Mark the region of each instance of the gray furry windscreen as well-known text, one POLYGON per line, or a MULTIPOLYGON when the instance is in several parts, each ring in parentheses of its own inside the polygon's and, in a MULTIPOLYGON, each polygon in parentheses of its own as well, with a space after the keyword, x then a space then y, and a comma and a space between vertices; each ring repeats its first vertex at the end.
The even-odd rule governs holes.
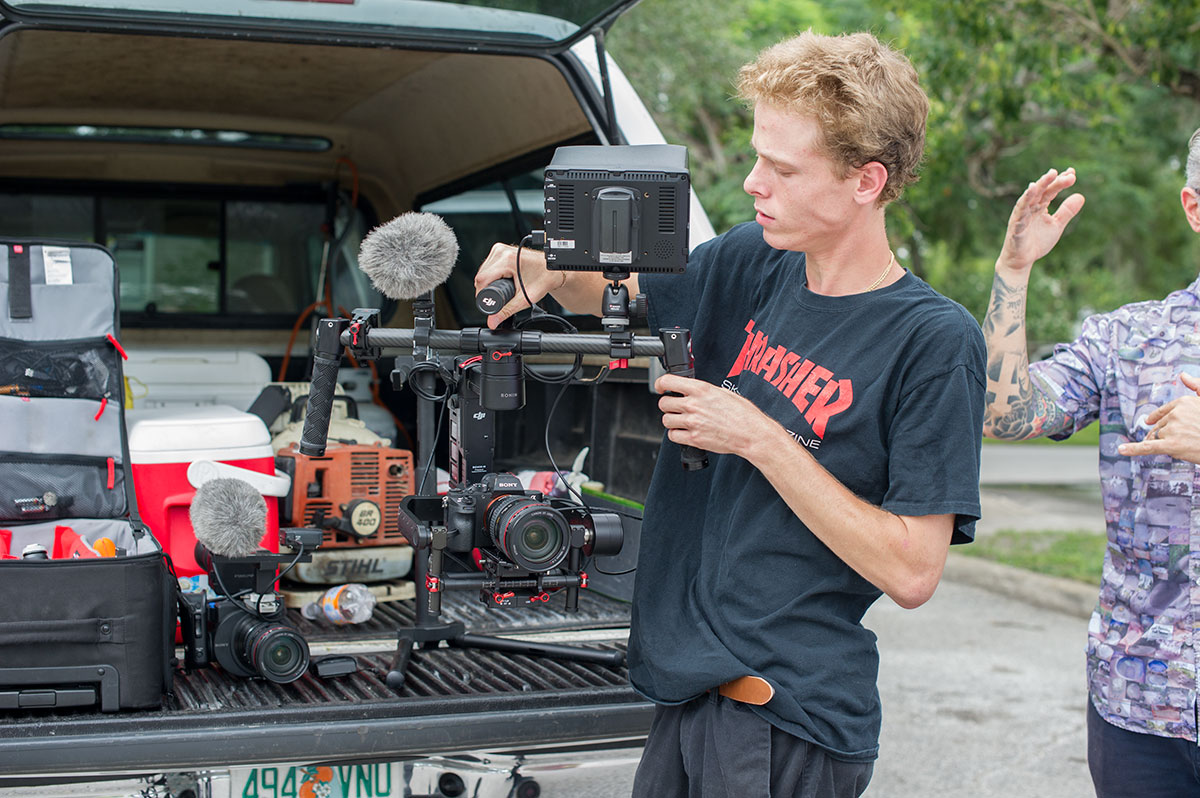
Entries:
POLYGON ((196 539, 217 556, 242 557, 254 554, 259 548, 259 543, 266 532, 267 507, 264 497, 246 481, 233 478, 216 478, 203 483, 198 489, 189 509, 189 515, 196 539))
POLYGON ((451 274, 458 255, 459 247, 454 232, 441 217, 430 213, 409 212, 375 228, 363 239, 359 255, 359 267, 370 279, 375 289, 385 296, 397 300, 409 300, 423 295, 445 282, 451 274))

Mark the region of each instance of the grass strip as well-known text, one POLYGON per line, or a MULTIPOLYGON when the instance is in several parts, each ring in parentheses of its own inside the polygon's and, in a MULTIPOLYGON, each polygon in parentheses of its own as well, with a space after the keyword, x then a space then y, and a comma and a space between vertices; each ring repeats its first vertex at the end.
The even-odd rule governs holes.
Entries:
POLYGON ((1024 531, 1003 530, 983 536, 973 543, 953 548, 957 552, 1048 575, 1070 579, 1091 585, 1099 585, 1107 539, 1105 535, 1086 531, 1024 531))

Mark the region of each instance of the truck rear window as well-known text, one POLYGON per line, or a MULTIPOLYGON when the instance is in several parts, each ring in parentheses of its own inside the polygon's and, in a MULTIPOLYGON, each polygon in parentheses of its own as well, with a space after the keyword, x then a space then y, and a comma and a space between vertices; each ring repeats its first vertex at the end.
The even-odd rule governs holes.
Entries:
POLYGON ((334 237, 328 236, 327 201, 317 190, 308 198, 246 195, 240 190, 154 191, 59 190, 23 191, 0 188, 0 236, 36 239, 64 239, 100 243, 113 252, 120 271, 122 323, 133 326, 220 326, 287 327, 315 299, 323 262, 332 265, 335 306, 380 306, 381 299, 356 265, 359 244, 370 224, 362 210, 340 202, 334 237))

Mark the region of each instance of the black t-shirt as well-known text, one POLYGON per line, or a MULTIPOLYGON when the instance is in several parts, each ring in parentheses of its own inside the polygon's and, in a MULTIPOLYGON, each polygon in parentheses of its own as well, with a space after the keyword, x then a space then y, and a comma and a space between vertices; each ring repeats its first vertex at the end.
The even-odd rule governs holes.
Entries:
MULTIPOLYGON (((892 285, 864 294, 836 297, 815 294, 806 287, 804 254, 771 249, 757 224, 749 222, 695 249, 685 275, 639 275, 639 284, 649 298, 651 328, 690 328, 698 378, 736 391, 780 423, 827 470, 858 497, 899 515, 957 514, 954 542, 970 541, 979 512, 978 480, 985 377, 985 351, 980 327, 966 311, 910 273, 892 285)), ((681 703, 733 678, 754 673, 775 685, 776 697, 757 711, 771 723, 847 759, 870 760, 877 753, 880 718, 875 637, 859 621, 881 592, 838 558, 796 517, 768 481, 742 457, 710 454, 708 469, 686 473, 679 464, 679 447, 665 438, 647 496, 637 571, 629 655, 631 681, 639 692, 659 703, 681 703)))

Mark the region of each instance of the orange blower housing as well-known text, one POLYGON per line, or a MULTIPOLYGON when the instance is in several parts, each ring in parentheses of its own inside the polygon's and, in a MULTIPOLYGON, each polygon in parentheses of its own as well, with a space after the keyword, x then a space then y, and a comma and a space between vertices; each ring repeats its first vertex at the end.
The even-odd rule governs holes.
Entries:
POLYGON ((280 525, 315 527, 324 529, 323 549, 408 544, 398 527, 399 506, 402 499, 414 492, 413 454, 409 450, 362 444, 343 444, 330 442, 324 456, 312 457, 301 455, 294 444, 276 453, 276 468, 290 476, 293 483, 289 494, 280 500, 280 525))

